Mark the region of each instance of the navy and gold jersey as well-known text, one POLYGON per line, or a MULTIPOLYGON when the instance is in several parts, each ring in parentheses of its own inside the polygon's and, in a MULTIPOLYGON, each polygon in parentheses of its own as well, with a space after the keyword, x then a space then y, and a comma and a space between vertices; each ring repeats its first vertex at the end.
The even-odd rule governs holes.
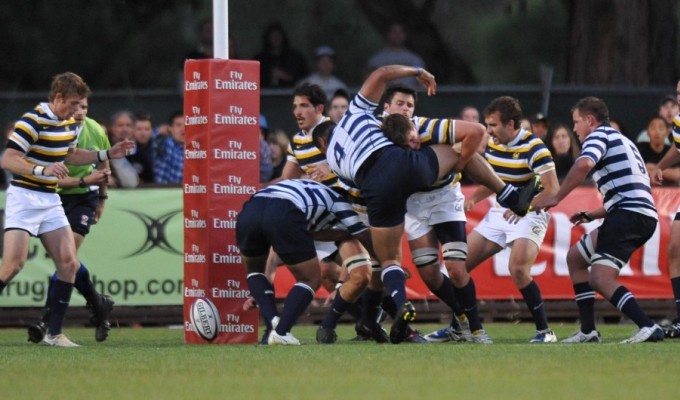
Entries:
MULTIPOLYGON (((455 120, 449 119, 438 119, 414 116, 411 119, 418 131, 421 146, 427 146, 435 144, 447 144, 453 146, 455 143, 455 120)), ((450 174, 444 177, 432 185, 432 189, 437 189, 448 185, 457 183, 461 178, 461 173, 455 175, 450 174)), ((389 114, 386 113, 378 117, 380 121, 389 114)))
MULTIPOLYGON (((327 163, 325 155, 314 145, 312 134, 313 127, 308 134, 303 131, 297 132, 293 137, 291 142, 288 147, 287 154, 287 161, 293 162, 299 165, 305 175, 311 168, 316 165, 327 163)), ((330 187, 339 186, 337 174, 332 172, 320 182, 330 187)), ((316 126, 331 119, 324 117, 318 122, 316 126)))
MULTIPOLYGON (((455 143, 455 120, 449 119, 438 119, 415 116, 411 118, 416 126, 419 134, 421 145, 426 146, 436 144, 445 144, 453 146, 455 143)), ((433 184, 433 189, 435 189, 459 182, 461 178, 461 173, 456 174, 449 174, 433 184)))
MULTIPOLYGON (((25 160, 32 165, 47 166, 53 163, 64 161, 70 148, 76 146, 75 142, 77 135, 75 119, 61 120, 49 109, 48 103, 41 103, 33 110, 24 114, 20 120, 16 122, 14 131, 9 137, 7 147, 23 152, 25 160)), ((11 184, 17 186, 31 190, 46 192, 56 192, 58 178, 54 176, 15 175, 11 184)))
POLYGON ((622 134, 608 125, 602 125, 589 134, 583 142, 582 150, 579 158, 587 157, 595 163, 593 170, 593 178, 603 198, 604 206, 607 211, 615 207, 646 215, 656 219, 658 217, 651 193, 650 180, 643 160, 636 146, 622 134))
POLYGON ((550 152, 540 138, 528 131, 522 129, 512 141, 506 145, 493 143, 493 139, 489 139, 486 150, 485 156, 495 172, 504 182, 516 185, 520 185, 528 183, 533 177, 555 169, 555 165, 550 152))
POLYGON ((677 150, 680 151, 680 114, 674 117, 672 127, 673 128, 672 132, 672 136, 674 144, 677 150))

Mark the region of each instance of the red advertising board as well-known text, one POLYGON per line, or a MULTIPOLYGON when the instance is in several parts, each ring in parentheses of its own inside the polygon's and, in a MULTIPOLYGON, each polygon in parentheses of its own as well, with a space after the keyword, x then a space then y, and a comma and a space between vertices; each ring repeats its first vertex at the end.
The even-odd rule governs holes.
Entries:
MULTIPOLYGON (((544 299, 573 299, 573 290, 568 274, 566 259, 567 252, 581 237, 585 232, 597 228, 602 221, 597 221, 574 227, 568 220, 575 211, 596 209, 602 205, 601 197, 595 187, 579 187, 556 207, 550 210, 551 218, 546 236, 535 263, 532 268, 532 274, 539 285, 544 299)), ((672 295, 669 279, 667 253, 670 228, 680 200, 678 189, 668 188, 653 188, 653 194, 659 217, 659 222, 656 232, 644 247, 635 252, 629 263, 623 268, 619 279, 637 298, 648 299, 671 299, 672 295)), ((478 266, 472 273, 476 285, 477 295, 479 299, 516 299, 522 296, 512 282, 508 270, 508 260, 509 250, 506 249, 478 266)), ((419 277, 411 259, 405 239, 403 245, 403 264, 411 273, 411 278, 407 280, 407 294, 412 300, 436 299, 419 277)), ((283 298, 295 282, 286 268, 279 268, 276 275, 275 286, 277 298, 283 298)), ((468 215, 467 230, 471 231, 484 216, 492 204, 490 200, 478 203, 468 215)), ((463 187, 463 192, 468 195, 475 191, 475 187, 463 187)), ((316 293, 319 298, 327 297, 327 292, 322 288, 316 293)))
POLYGON ((242 304, 249 293, 244 269, 236 243, 235 230, 236 218, 244 203, 259 187, 259 150, 260 80, 259 63, 254 61, 210 59, 206 60, 189 60, 185 63, 184 78, 185 147, 184 180, 184 322, 186 343, 254 343, 258 340, 258 310, 242 311, 242 304), (199 336, 191 312, 205 324, 198 324, 209 331, 199 336), (207 300, 216 306, 217 316, 202 302, 195 303, 200 299, 207 300), (209 322, 216 320, 216 324, 211 327, 209 322), (202 306, 191 309, 194 303, 202 306))

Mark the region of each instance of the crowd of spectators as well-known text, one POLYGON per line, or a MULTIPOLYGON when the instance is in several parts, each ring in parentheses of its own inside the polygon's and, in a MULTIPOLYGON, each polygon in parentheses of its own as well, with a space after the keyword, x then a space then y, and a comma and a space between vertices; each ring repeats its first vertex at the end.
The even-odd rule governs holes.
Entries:
MULTIPOLYGON (((110 187, 129 188, 153 184, 178 184, 182 182, 184 155, 184 119, 181 111, 174 112, 167 122, 157 124, 147 112, 136 113, 123 109, 111 115, 105 126, 112 145, 124 139, 134 140, 135 148, 127 158, 111 161, 112 173, 109 183, 110 187)), ((260 61, 262 88, 292 88, 304 83, 317 84, 325 91, 328 101, 325 114, 336 123, 347 110, 351 95, 345 82, 336 75, 336 51, 328 45, 317 46, 313 51, 314 69, 310 72, 305 55, 291 44, 287 33, 280 22, 272 22, 263 31, 261 50, 252 58, 260 61)), ((556 163, 558 179, 562 180, 580 152, 580 144, 569 123, 557 121, 553 123, 544 114, 536 113, 525 117, 521 123, 522 128, 531 131, 544 141, 551 152, 556 163)), ((667 95, 661 99, 657 115, 651 116, 648 124, 634 137, 648 170, 652 170, 671 145, 672 120, 680 112, 675 95, 667 95)), ((260 182, 265 183, 280 176, 285 163, 290 134, 280 129, 271 129, 263 114, 260 118, 260 182)), ((366 73, 383 65, 392 64, 410 65, 427 68, 421 56, 405 46, 408 32, 403 24, 396 22, 389 25, 384 34, 385 45, 365 62, 366 73)), ((187 59, 211 58, 213 54, 213 28, 211 20, 205 20, 199 25, 197 46, 185 55, 187 59)), ((465 106, 456 117, 462 120, 480 122, 480 111, 472 106, 465 106)), ((680 181, 680 164, 664 173, 664 184, 677 185, 680 181)), ((229 58, 238 58, 235 39, 229 37, 229 58)), ((0 186, 5 187, 11 178, 4 172, 0 177, 0 186)), ((617 121, 612 119, 611 125, 623 133, 628 134, 617 121)), ((5 138, 13 129, 13 122, 5 125, 5 138)), ((418 87, 414 80, 401 83, 418 87)), ((479 151, 483 153, 486 140, 479 151)))

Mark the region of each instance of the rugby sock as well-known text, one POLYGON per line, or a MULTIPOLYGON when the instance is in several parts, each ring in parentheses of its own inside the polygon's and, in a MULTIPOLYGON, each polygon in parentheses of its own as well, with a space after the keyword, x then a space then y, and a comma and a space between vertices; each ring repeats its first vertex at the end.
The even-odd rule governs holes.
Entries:
POLYGON ((460 311, 460 313, 456 312, 455 308, 461 308, 456 301, 456 296, 454 292, 454 287, 449 278, 445 276, 440 287, 431 291, 440 299, 450 308, 451 308, 455 315, 459 315, 463 313, 462 308, 460 311))
POLYGON ((650 327, 654 325, 654 323, 644 312, 641 308, 631 292, 623 286, 619 286, 615 291, 611 297, 610 302, 612 304, 630 319, 639 327, 650 327))
POLYGON ((264 274, 260 273, 251 273, 247 275, 247 283, 251 294, 255 300, 265 321, 267 329, 271 329, 271 322, 274 317, 278 315, 275 298, 274 288, 264 274))
POLYGON ((87 303, 93 306, 97 305, 99 301, 98 295, 90 278, 89 272, 83 263, 80 263, 80 267, 76 273, 75 281, 74 286, 82 296, 86 299, 87 303))
POLYGON ((504 206, 510 206, 515 205, 519 201, 519 197, 518 193, 517 188, 507 183, 502 190, 498 193, 496 198, 499 203, 504 206))
POLYGON ((479 318, 476 295, 476 288, 473 279, 469 278, 468 284, 461 288, 454 287, 456 297, 464 310, 464 314, 468 319, 471 332, 474 332, 482 328, 481 322, 479 318))
POLYGON ((398 265, 393 264, 384 269, 381 275, 382 281, 388 294, 394 300, 397 310, 401 310, 403 306, 407 301, 405 287, 405 282, 406 278, 402 268, 398 265))
POLYGON ((343 299, 340 293, 336 293, 336 295, 331 305, 331 307, 326 314, 324 319, 321 324, 321 327, 328 329, 335 329, 339 320, 341 317, 352 303, 350 303, 343 299))
POLYGON ((596 329, 595 326, 594 312, 595 292, 591 287, 587 281, 582 283, 578 283, 573 285, 576 303, 579 311, 580 327, 581 332, 585 333, 589 333, 596 329))
POLYGON ((354 303, 350 303, 346 311, 349 314, 357 321, 360 321, 362 317, 362 310, 361 306, 363 302, 362 298, 361 297, 354 303))
POLYGON ((2 292, 6 286, 7 285, 4 281, 0 280, 0 293, 2 293, 2 292))
POLYGON ((290 291, 284 302, 284 306, 280 321, 276 328, 276 332, 281 335, 285 335, 290 331, 300 315, 305 311, 313 299, 315 292, 311 287, 304 283, 298 281, 290 291))
POLYGON ((382 291, 375 291, 370 289, 366 289, 362 295, 361 299, 362 301, 362 317, 361 322, 368 327, 372 327, 376 324, 378 309, 380 306, 382 299, 382 291))
MULTIPOLYGON (((680 277, 676 277, 671 279, 672 290, 673 290, 675 304, 677 316, 676 320, 680 320, 680 277)), ((1 288, 2 286, 0 284, 0 291, 1 293, 1 288)))
POLYGON ((538 331, 542 331, 548 329, 548 324, 543 301, 542 300, 540 289, 533 279, 528 285, 520 290, 521 293, 531 313, 538 331))
POLYGON ((49 332, 53 337, 62 333, 62 326, 69 303, 73 288, 73 284, 58 279, 54 281, 53 290, 49 307, 50 308, 49 325, 49 332))
POLYGON ((383 296, 381 300, 380 307, 377 314, 378 320, 382 317, 381 313, 385 313, 391 317, 391 318, 395 318, 397 313, 397 308, 395 303, 391 296, 383 296))

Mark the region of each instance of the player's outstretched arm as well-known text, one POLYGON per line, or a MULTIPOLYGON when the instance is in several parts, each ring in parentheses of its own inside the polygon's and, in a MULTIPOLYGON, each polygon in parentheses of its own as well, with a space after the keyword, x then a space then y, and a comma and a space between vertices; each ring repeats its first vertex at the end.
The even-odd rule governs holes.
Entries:
POLYGON ((417 81, 427 89, 429 95, 434 95, 436 92, 436 82, 434 76, 429 72, 422 68, 398 65, 390 65, 379 67, 370 74, 360 89, 360 94, 368 100, 376 103, 379 102, 388 81, 395 79, 412 76, 416 77, 417 81))

